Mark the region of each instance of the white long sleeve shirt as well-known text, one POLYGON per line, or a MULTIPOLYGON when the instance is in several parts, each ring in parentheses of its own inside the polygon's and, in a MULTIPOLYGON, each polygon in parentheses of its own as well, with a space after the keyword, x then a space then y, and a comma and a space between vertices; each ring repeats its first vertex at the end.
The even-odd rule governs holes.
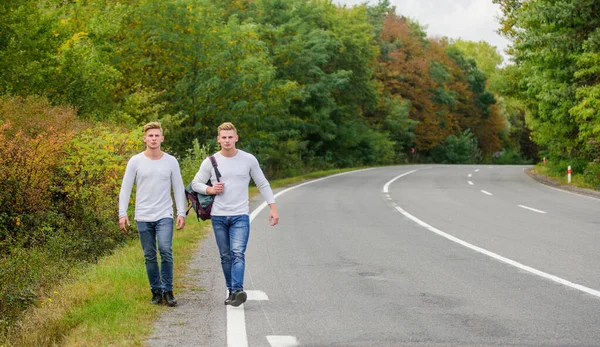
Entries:
MULTIPOLYGON (((215 196, 214 202, 211 211, 211 215, 220 216, 232 216, 249 214, 249 197, 248 188, 251 177, 267 204, 275 203, 273 192, 255 156, 251 154, 238 149, 236 155, 232 157, 225 157, 218 152, 214 156, 218 165, 218 169, 221 174, 220 181, 224 183, 224 189, 222 193, 215 196)), ((206 194, 207 184, 209 178, 214 185, 217 181, 216 176, 209 158, 206 158, 201 164, 198 172, 192 182, 192 189, 197 192, 206 194)))
POLYGON ((177 216, 185 216, 186 200, 183 181, 181 176, 179 164, 176 158, 166 153, 158 160, 149 159, 143 152, 132 157, 129 161, 124 175, 119 197, 119 218, 127 216, 127 210, 133 184, 136 183, 135 220, 141 222, 154 222, 164 218, 173 218, 173 202, 171 196, 171 188, 172 186, 176 205, 177 216))

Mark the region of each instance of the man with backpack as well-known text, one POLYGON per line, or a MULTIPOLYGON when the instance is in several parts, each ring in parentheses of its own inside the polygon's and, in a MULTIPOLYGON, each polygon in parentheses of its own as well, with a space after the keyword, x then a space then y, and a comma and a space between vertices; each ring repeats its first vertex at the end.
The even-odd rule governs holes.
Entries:
POLYGON ((152 293, 151 304, 162 304, 163 298, 168 306, 176 306, 177 302, 173 294, 173 264, 172 249, 173 227, 173 202, 171 196, 172 187, 177 211, 176 225, 178 230, 185 226, 186 202, 183 182, 178 161, 175 157, 161 151, 161 144, 164 140, 161 124, 157 122, 151 122, 143 126, 146 149, 142 152, 133 156, 128 162, 123 179, 119 197, 119 226, 126 233, 126 226, 130 225, 127 213, 128 205, 133 185, 136 184, 135 219, 141 244, 144 254, 147 275, 152 293), (159 267, 157 257, 157 242, 161 263, 159 267))
POLYGON ((245 252, 249 237, 250 228, 248 187, 251 177, 270 208, 269 221, 271 226, 275 226, 279 220, 278 214, 273 193, 269 183, 259 165, 258 161, 254 155, 236 148, 236 143, 239 139, 234 125, 227 121, 218 127, 217 141, 221 146, 221 150, 213 155, 216 165, 215 167, 207 157, 201 164, 199 170, 191 184, 193 190, 199 193, 215 196, 211 211, 211 220, 221 260, 222 268, 229 295, 225 301, 226 305, 238 306, 244 303, 247 298, 243 285, 245 266, 245 252), (213 185, 207 185, 209 178, 213 185), (219 172, 220 181, 216 178, 219 172))

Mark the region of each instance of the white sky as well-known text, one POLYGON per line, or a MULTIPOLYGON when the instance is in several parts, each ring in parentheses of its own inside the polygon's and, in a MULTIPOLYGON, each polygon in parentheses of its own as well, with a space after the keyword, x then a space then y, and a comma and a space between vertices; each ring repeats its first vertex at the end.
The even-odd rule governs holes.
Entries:
MULTIPOLYGON (((485 41, 492 45, 497 47, 499 53, 503 54, 506 64, 507 56, 503 51, 511 42, 494 32, 500 27, 497 17, 501 14, 498 5, 493 4, 491 0, 390 0, 390 4, 396 7, 396 14, 417 20, 422 25, 426 26, 426 31, 429 37, 441 37, 446 36, 450 38, 474 41, 485 41)), ((377 4, 377 0, 333 0, 334 3, 349 6, 365 3, 377 4)))

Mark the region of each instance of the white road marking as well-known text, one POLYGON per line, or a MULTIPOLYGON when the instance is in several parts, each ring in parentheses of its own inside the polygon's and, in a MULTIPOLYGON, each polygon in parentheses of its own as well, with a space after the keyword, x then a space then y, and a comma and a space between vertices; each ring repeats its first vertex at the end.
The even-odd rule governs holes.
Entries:
POLYGON ((487 195, 492 196, 493 194, 484 190, 481 190, 481 192, 487 195))
MULTIPOLYGON (((313 180, 293 186, 289 188, 285 189, 278 193, 274 195, 274 199, 275 198, 294 189, 301 187, 305 185, 315 183, 327 179, 353 173, 365 171, 372 170, 372 168, 367 168, 369 169, 364 169, 360 170, 345 172, 313 180)), ((250 215, 250 222, 266 207, 268 203, 264 202, 256 208, 250 215)))
POLYGON ((226 306, 227 310, 227 345, 230 347, 247 347, 248 343, 246 329, 244 304, 240 305, 241 306, 235 307, 228 305, 226 306))
MULTIPOLYGON (((520 263, 487 250, 464 241, 458 238, 444 232, 430 225, 410 214, 395 203, 391 202, 395 209, 411 220, 432 232, 441 236, 447 239, 470 249, 517 268, 541 277, 569 287, 600 298, 600 291, 589 288, 579 284, 574 283, 559 277, 536 269, 520 263)), ((384 185, 383 193, 390 195, 389 194, 389 186, 393 181, 418 170, 413 170, 413 171, 405 173, 394 178, 384 185)))
POLYGON ((246 291, 247 295, 247 300, 264 301, 268 301, 269 299, 266 293, 262 291, 258 290, 248 290, 246 291))
POLYGON ((294 347, 299 345, 299 343, 295 336, 291 336, 269 335, 271 336, 267 336, 267 339, 269 343, 272 347, 294 347))
POLYGON ((476 169, 475 172, 479 172, 480 170, 481 169, 476 169))
POLYGON ((529 210, 539 213, 544 214, 548 213, 547 212, 533 208, 526 206, 522 205, 518 205, 519 207, 529 210))
MULTIPOLYGON (((245 319, 244 303, 238 307, 227 305, 227 343, 228 347, 248 347, 245 319)), ((369 170, 373 169, 371 168, 367 169, 345 172, 313 180, 285 189, 274 196, 275 198, 285 193, 302 186, 338 176, 369 170)), ((245 292, 248 294, 248 300, 269 300, 265 292, 249 290, 245 292)), ((295 345, 287 344, 271 345, 274 346, 297 346, 297 341, 295 337, 291 336, 274 336, 276 341, 296 341, 295 345)), ((267 206, 266 202, 262 202, 250 215, 250 222, 267 206)))
POLYGON ((475 184, 471 181, 468 181, 469 186, 470 185, 474 185, 475 184))
POLYGON ((471 178, 472 176, 472 174, 468 174, 468 177, 471 178))
MULTIPOLYGON (((383 190, 384 193, 388 193, 389 191, 389 186, 396 180, 402 177, 415 172, 419 170, 411 170, 413 171, 406 172, 396 177, 388 182, 384 185, 383 190)), ((390 199, 391 201, 391 196, 390 199)))

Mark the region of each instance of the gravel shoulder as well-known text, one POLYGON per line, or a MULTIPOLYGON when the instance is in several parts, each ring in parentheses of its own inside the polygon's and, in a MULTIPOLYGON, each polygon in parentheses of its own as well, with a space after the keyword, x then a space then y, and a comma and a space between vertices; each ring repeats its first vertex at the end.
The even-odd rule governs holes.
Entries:
MULTIPOLYGON (((203 227, 207 228, 206 237, 201 239, 195 254, 189 263, 184 276, 179 283, 184 283, 178 288, 174 287, 174 293, 179 305, 173 308, 167 306, 155 323, 153 332, 144 343, 145 346, 158 347, 169 347, 173 346, 182 347, 222 347, 227 345, 227 311, 224 302, 227 294, 219 256, 211 223, 207 222, 203 227)), ((250 211, 252 211, 262 203, 262 197, 258 194, 250 199, 250 211)), ((274 189, 274 194, 279 190, 274 189)))

